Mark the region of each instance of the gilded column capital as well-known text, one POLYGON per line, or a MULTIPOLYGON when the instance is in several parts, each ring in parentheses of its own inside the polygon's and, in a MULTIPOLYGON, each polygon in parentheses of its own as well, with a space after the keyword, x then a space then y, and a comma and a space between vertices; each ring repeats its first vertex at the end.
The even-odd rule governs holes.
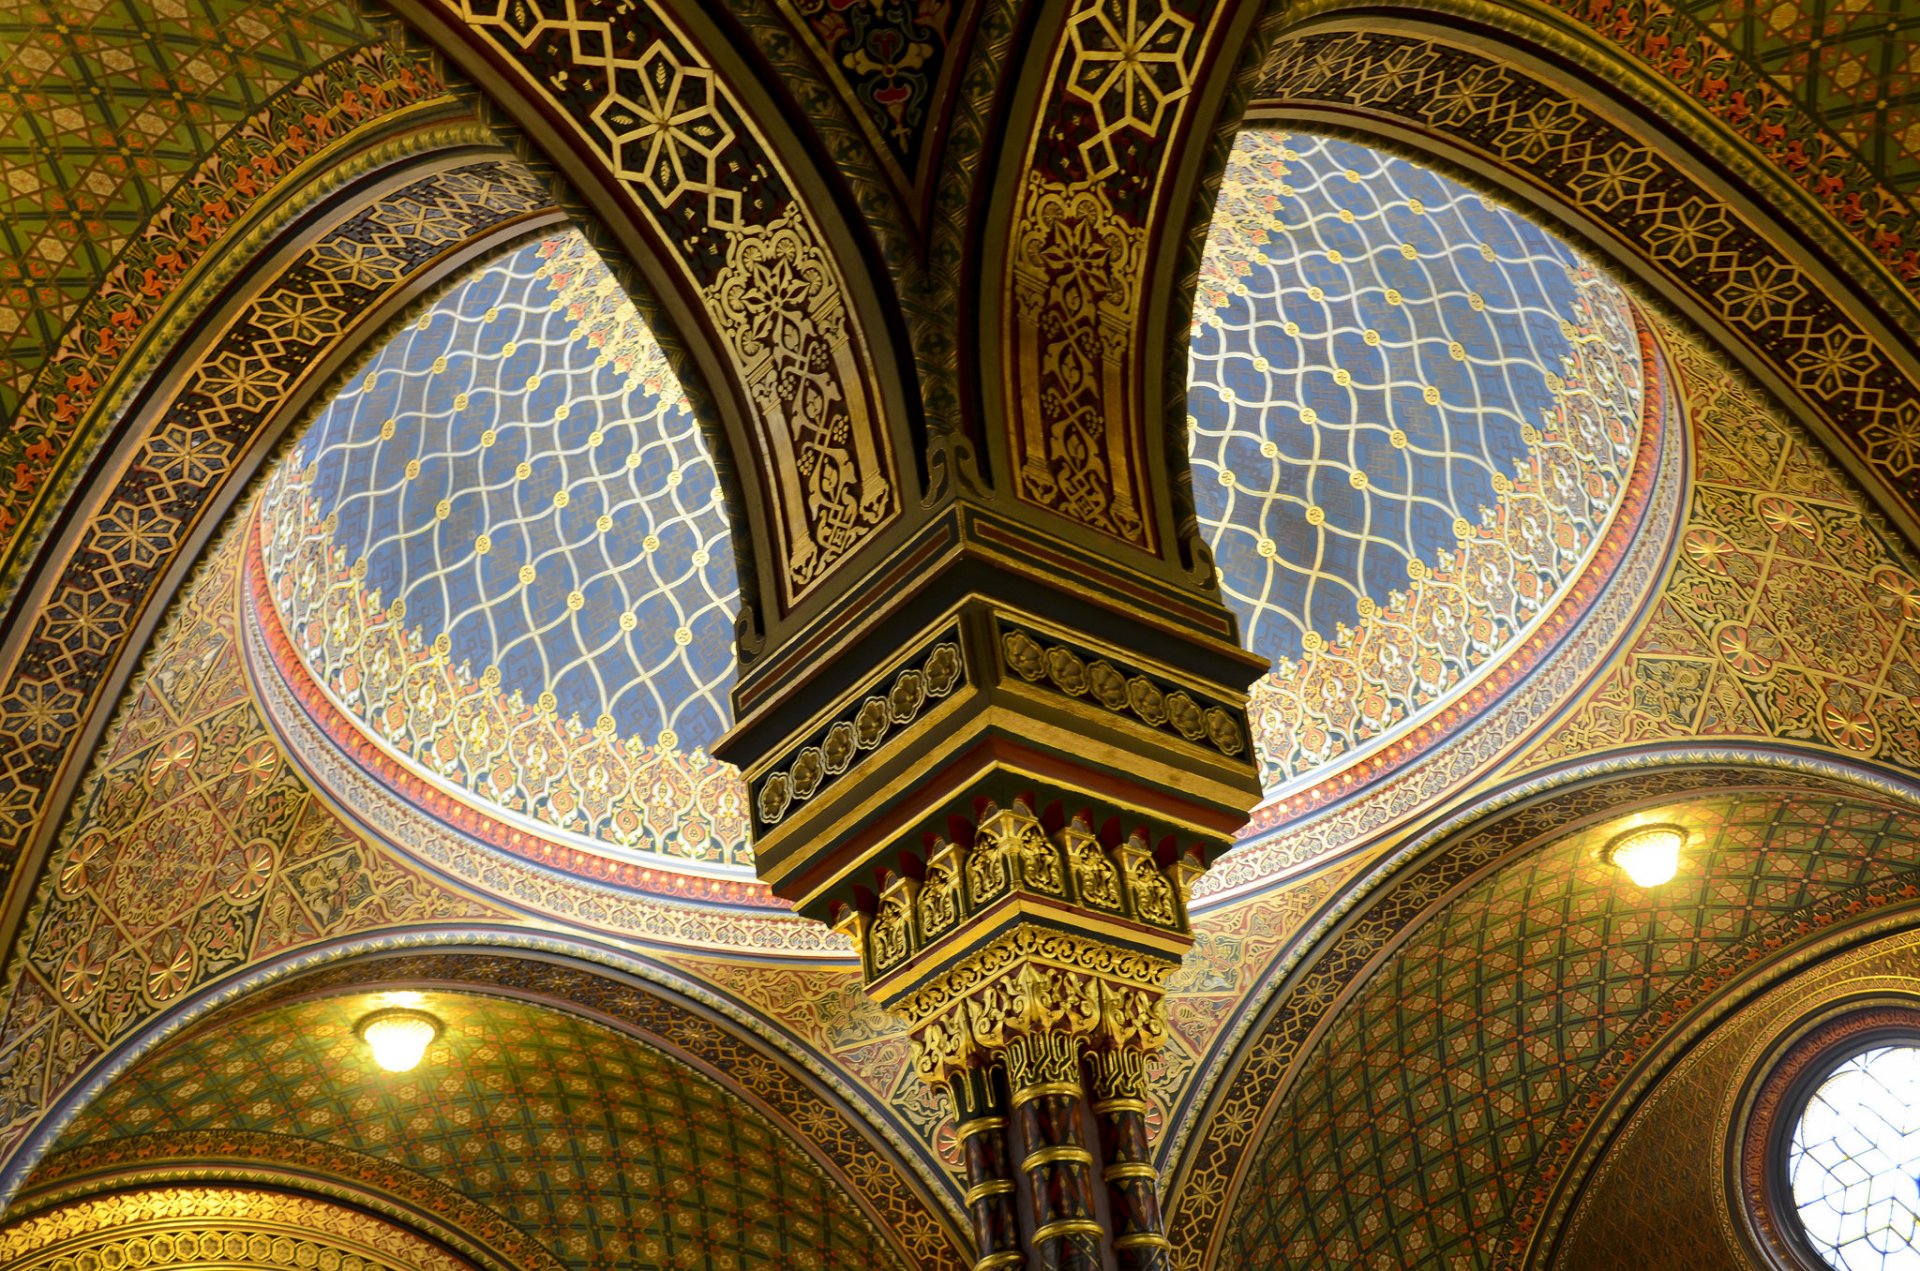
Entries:
POLYGON ((881 1001, 907 1022, 913 1042, 915 1072, 929 1083, 944 1082, 957 1072, 1002 1061, 1009 1048, 1037 1035, 1071 1039, 1078 1052, 1129 1049, 1144 1053, 1158 1048, 1166 1040, 1162 985, 1178 964, 1176 959, 1115 948, 1101 941, 1023 925, 905 994, 881 1001))
MULTIPOLYGON (((968 1165, 967 1200, 984 1268, 1018 1265, 1030 1249, 1044 1265, 1080 1271, 1111 1264, 1129 1271, 1162 1271, 1169 1256, 1150 1151, 1148 1063, 1167 1038, 1163 988, 1193 941, 1186 900, 1213 847, 1204 835, 1159 832, 1144 809, 1113 803, 1068 805, 1068 793, 1038 784, 1011 795, 991 784, 973 795, 970 815, 947 815, 918 826, 920 851, 892 851, 899 867, 880 870, 875 887, 832 902, 836 924, 858 948, 868 994, 906 1023, 919 1078, 948 1092, 968 1165)), ((914 841, 903 833, 889 847, 914 841)))

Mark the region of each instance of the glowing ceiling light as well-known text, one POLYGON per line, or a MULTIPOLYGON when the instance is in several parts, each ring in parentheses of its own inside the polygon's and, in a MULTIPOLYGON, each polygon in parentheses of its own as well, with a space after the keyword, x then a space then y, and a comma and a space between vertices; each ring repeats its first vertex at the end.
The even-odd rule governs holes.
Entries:
POLYGON ((388 1072, 408 1072, 420 1063, 426 1050, 440 1033, 440 1021, 425 1012, 401 1008, 374 1012, 362 1020, 357 1029, 358 1034, 368 1045, 377 1064, 388 1072))
POLYGON ((1683 828, 1670 824, 1656 824, 1633 829, 1613 840, 1604 851, 1603 859, 1622 870, 1641 888, 1651 888, 1669 881, 1677 872, 1680 852, 1688 835, 1683 828))

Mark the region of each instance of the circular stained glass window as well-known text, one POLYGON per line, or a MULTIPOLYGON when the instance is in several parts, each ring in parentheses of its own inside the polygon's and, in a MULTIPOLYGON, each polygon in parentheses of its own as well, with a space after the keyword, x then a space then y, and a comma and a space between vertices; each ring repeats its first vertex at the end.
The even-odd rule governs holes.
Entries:
POLYGON ((1793 1204, 1808 1247, 1836 1271, 1885 1271, 1896 1268, 1920 1268, 1920 1044, 1894 1044, 1858 1052, 1831 1069, 1808 1096, 1787 1146, 1787 1180, 1793 1204))

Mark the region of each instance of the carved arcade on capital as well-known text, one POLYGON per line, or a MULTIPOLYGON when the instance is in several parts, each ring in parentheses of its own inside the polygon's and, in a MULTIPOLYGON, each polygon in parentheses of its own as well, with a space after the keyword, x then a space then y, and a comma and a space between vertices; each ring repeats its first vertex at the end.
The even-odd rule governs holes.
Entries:
MULTIPOLYGON (((1081 613, 1097 595, 1091 587, 1016 588, 989 575, 998 593, 975 589, 877 657, 788 660, 781 687, 763 690, 779 657, 748 670, 741 698, 788 702, 734 732, 728 747, 745 770, 755 821, 756 869, 777 894, 853 940, 869 996, 906 1023, 918 1076, 947 1096, 966 1169, 964 1200, 976 1247, 975 1271, 1029 1266, 1050 1271, 1155 1271, 1172 1266, 1150 1146, 1149 1062, 1166 1038, 1163 989, 1193 942, 1187 906, 1194 882, 1230 843, 1259 793, 1243 687, 1258 671, 1252 657, 1193 622, 1182 632, 1150 607, 1113 605, 1110 618, 1081 613)), ((855 629, 846 647, 877 646, 876 631, 855 629)))
POLYGON ((1171 834, 1153 844, 1147 827, 1110 814, 1096 831, 1093 810, 1065 814, 1057 800, 1036 814, 1033 794, 1021 794, 1005 805, 982 799, 979 815, 930 838, 913 874, 888 870, 870 904, 839 905, 836 923, 857 945, 869 994, 908 1024, 917 1075, 948 1094, 965 1162, 967 1209, 978 1249, 976 1269, 1027 1265, 1072 1271, 1161 1269, 1170 1263, 1149 1147, 1147 1067, 1150 1054, 1166 1041, 1163 987, 1192 941, 1186 900, 1208 852, 1171 834))

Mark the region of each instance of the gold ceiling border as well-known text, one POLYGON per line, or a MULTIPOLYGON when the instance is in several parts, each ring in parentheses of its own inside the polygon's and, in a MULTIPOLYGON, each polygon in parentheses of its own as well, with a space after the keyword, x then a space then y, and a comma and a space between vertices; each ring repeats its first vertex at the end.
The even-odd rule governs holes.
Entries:
POLYGON ((135 1189, 174 1185, 251 1187, 303 1194, 381 1216, 442 1244, 485 1271, 565 1271, 553 1254, 499 1213, 451 1187, 387 1161, 332 1144, 263 1133, 225 1130, 167 1132, 85 1145, 61 1152, 45 1160, 5 1216, 12 1222, 65 1207, 83 1199, 135 1189))
POLYGON ((0 1229, 0 1260, 17 1271, 84 1271, 97 1267, 180 1267, 187 1271, 208 1265, 303 1268, 331 1265, 339 1271, 474 1271, 474 1264, 409 1230, 372 1215, 307 1196, 240 1187, 176 1186, 146 1188, 76 1201, 0 1229))

